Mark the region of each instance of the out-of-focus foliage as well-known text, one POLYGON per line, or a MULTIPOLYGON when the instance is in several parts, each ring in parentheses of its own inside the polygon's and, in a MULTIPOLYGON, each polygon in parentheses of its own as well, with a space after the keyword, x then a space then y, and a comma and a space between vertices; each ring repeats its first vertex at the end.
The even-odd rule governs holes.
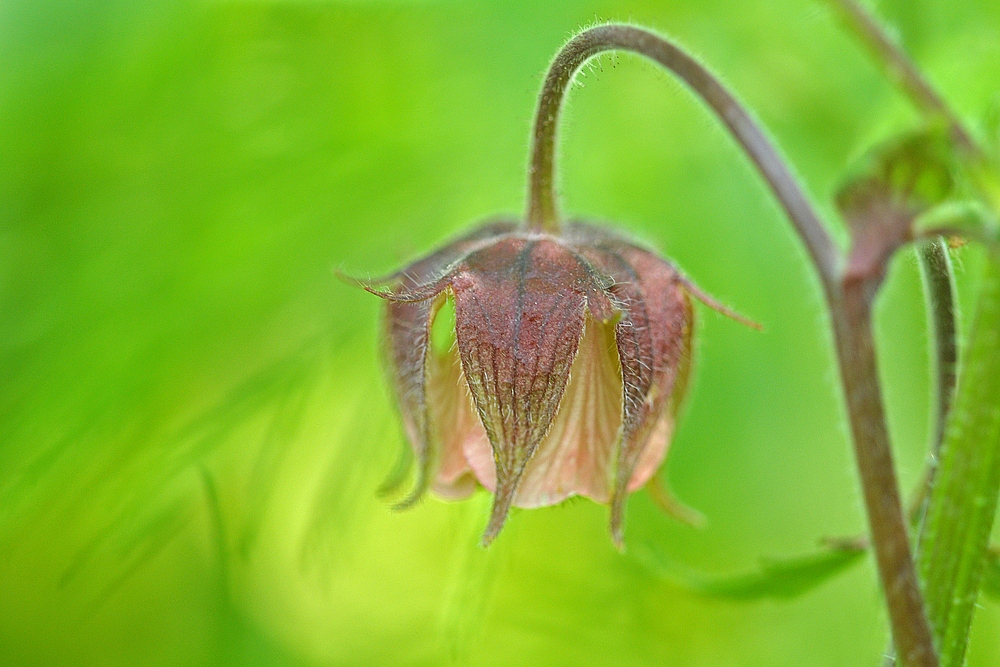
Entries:
POLYGON ((1000 600, 1000 554, 996 549, 992 549, 987 553, 986 568, 983 576, 982 593, 989 598, 996 600, 1000 600))
POLYGON ((826 545, 813 553, 787 558, 763 558, 756 569, 736 574, 708 577, 696 573, 672 571, 678 568, 676 563, 661 563, 652 552, 642 551, 638 554, 669 581, 698 593, 714 598, 737 601, 756 601, 770 599, 787 600, 796 598, 814 589, 859 562, 868 552, 867 544, 855 541, 826 545))
MULTIPOLYGON (((759 113, 831 219, 830 194, 847 166, 870 144, 908 128, 915 118, 819 4, 804 0, 521 2, 58 2, 11 0, 0 4, 0 663, 15 665, 634 665, 869 665, 885 646, 885 623, 871 566, 858 568, 793 601, 740 604, 700 596, 665 582, 639 560, 615 552, 605 534, 606 509, 584 500, 515 515, 488 552, 475 546, 490 506, 485 495, 457 504, 430 499, 407 513, 394 513, 376 495, 402 445, 376 360, 377 300, 334 281, 332 268, 378 274, 490 213, 521 210, 529 123, 542 70, 568 33, 597 19, 631 19, 665 31, 700 54, 759 113)), ((862 515, 817 284, 775 204, 731 143, 687 93, 650 64, 626 56, 602 59, 572 95, 562 151, 563 194, 568 211, 616 220, 661 248, 703 287, 766 324, 761 335, 702 311, 696 376, 667 474, 679 496, 709 517, 706 528, 696 531, 662 516, 643 492, 631 502, 627 539, 634 552, 649 546, 684 568, 713 574, 749 570, 761 554, 804 553, 818 537, 862 532, 862 515)), ((993 1, 893 0, 878 7, 964 117, 981 118, 1000 87, 1000 16, 993 1)), ((929 435, 927 344, 916 266, 907 254, 895 262, 877 314, 887 400, 904 485, 916 484, 929 435)), ((1000 659, 1000 610, 987 601, 973 629, 970 665, 993 665, 1000 659)), ((957 255, 964 302, 971 303, 977 253, 963 248, 957 255)))

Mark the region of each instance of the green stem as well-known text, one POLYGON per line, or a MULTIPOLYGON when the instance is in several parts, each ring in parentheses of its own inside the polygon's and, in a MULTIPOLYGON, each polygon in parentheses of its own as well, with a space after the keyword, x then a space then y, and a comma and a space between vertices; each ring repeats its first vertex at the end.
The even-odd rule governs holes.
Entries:
POLYGON ((957 342, 957 305, 951 260, 946 239, 940 237, 919 245, 918 255, 930 322, 930 333, 935 347, 934 362, 937 378, 935 428, 932 444, 932 458, 937 456, 944 434, 944 428, 951 406, 957 380, 958 347, 957 342))
POLYGON ((934 484, 930 497, 919 552, 918 566, 927 596, 928 611, 944 667, 960 667, 963 663, 969 632, 981 581, 989 537, 995 517, 1000 486, 1000 371, 997 367, 1000 362, 1000 254, 994 248, 990 253, 955 408, 950 418, 934 484))
POLYGON ((918 258, 927 308, 930 336, 934 346, 934 358, 932 362, 937 380, 934 387, 936 410, 934 420, 934 429, 927 466, 916 493, 910 504, 910 519, 913 526, 922 531, 922 518, 933 482, 940 450, 957 383, 958 358, 957 303, 951 259, 946 238, 938 236, 918 245, 918 258))

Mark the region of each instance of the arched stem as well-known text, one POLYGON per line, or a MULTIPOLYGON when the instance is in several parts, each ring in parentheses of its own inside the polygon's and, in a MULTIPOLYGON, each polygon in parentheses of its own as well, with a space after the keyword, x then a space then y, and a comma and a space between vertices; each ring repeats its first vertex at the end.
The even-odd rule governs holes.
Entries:
POLYGON ((560 227, 555 192, 554 156, 560 108, 575 73, 591 58, 605 51, 619 50, 637 53, 658 62, 688 84, 720 119, 753 162, 788 215, 820 277, 829 307, 853 440, 880 577, 888 606, 894 639, 908 667, 936 667, 938 663, 913 564, 884 415, 871 322, 871 303, 878 281, 872 276, 841 275, 842 255, 821 222, 807 196, 762 130, 742 105, 705 67, 672 43, 647 30, 631 26, 610 24, 590 29, 578 34, 560 50, 550 67, 540 95, 533 137, 526 222, 529 229, 554 232, 560 227))
POLYGON ((529 228, 552 231, 558 228, 559 218, 555 193, 554 156, 561 105, 573 77, 588 60, 603 52, 617 50, 633 52, 654 60, 686 82, 717 115, 756 166, 785 210, 803 241, 828 292, 836 285, 839 256, 837 248, 796 180, 765 134, 743 106, 711 72, 677 46, 650 31, 632 26, 611 24, 593 28, 578 34, 561 49, 551 64, 540 94, 534 129, 529 178, 528 204, 526 217, 529 228))

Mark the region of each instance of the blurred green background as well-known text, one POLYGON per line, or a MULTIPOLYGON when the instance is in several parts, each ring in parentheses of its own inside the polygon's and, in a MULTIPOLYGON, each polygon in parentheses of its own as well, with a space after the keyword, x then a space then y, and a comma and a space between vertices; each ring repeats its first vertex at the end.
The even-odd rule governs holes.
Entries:
MULTIPOLYGON (((643 491, 630 502, 626 556, 615 552, 606 533, 606 508, 584 500, 516 514, 488 552, 476 547, 490 504, 485 492, 459 504, 430 499, 402 514, 375 495, 403 444, 377 361, 378 299, 336 281, 332 269, 372 275, 391 269, 491 213, 521 211, 530 120, 544 67, 564 38, 596 20, 633 20, 673 35, 722 75, 765 123, 843 239, 828 202, 840 175, 873 142, 913 125, 915 117, 820 3, 810 0, 393 1, 71 2, 4 0, 0 4, 0 665, 875 665, 886 644, 886 622, 870 560, 800 599, 743 604, 699 597, 636 556, 651 551, 675 570, 722 573, 752 570, 760 557, 805 553, 822 537, 857 534, 864 521, 818 284, 773 200, 727 136, 685 90, 654 66, 632 57, 605 58, 583 76, 569 106, 561 150, 562 196, 568 212, 610 220, 658 246, 707 290, 766 325, 759 334, 701 309, 695 381, 666 472, 679 497, 708 515, 705 529, 689 529, 660 514, 643 491)), ((960 112, 975 125, 1000 91, 1000 15, 995 0, 891 0, 876 7, 960 112)), ((918 479, 929 435, 928 343, 915 259, 904 252, 895 263, 878 308, 880 353, 900 474, 906 490, 918 479)), ((970 666, 1000 662, 1000 608, 984 601, 974 625, 970 666)), ((971 306, 979 262, 973 250, 956 252, 964 304, 971 306)))

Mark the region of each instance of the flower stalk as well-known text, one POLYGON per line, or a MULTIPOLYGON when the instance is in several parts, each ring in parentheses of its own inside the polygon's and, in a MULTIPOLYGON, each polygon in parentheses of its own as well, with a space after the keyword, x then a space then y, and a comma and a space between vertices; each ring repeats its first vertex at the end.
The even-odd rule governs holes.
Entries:
MULTIPOLYGON (((933 434, 926 469, 911 505, 911 522, 919 527, 934 477, 937 459, 944 436, 945 425, 957 384, 958 356, 958 314, 953 273, 946 238, 938 237, 921 244, 917 252, 928 314, 930 334, 934 347, 934 387, 936 408, 933 434)), ((865 47, 887 75, 932 124, 943 123, 954 145, 967 157, 980 163, 984 156, 977 144, 944 100, 915 65, 881 27, 875 18, 854 0, 830 0, 830 4, 846 27, 865 47)))
POLYGON ((839 251, 784 160, 746 109, 702 64, 674 44, 647 30, 628 25, 610 24, 589 29, 577 35, 562 48, 551 64, 540 94, 535 123, 529 173, 527 219, 530 229, 557 229, 559 217, 555 191, 554 156, 560 110, 570 83, 577 72, 589 59, 601 53, 614 50, 633 52, 655 61, 684 81, 712 110, 733 136, 757 168, 786 212, 806 247, 828 294, 836 290, 839 251))
MULTIPOLYGON (((927 612, 944 667, 960 667, 964 662, 972 620, 989 551, 989 535, 994 522, 1000 488, 1000 398, 1000 253, 993 221, 1000 210, 1000 170, 902 50, 884 32, 877 21, 853 0, 833 0, 833 6, 915 105, 931 122, 943 120, 990 220, 960 215, 953 223, 946 218, 938 233, 953 232, 987 245, 987 264, 953 410, 947 416, 936 472, 932 471, 926 513, 920 526, 918 566, 926 598, 927 612)), ((938 341, 940 392, 948 378, 941 375, 942 341, 938 341)), ((929 285, 928 299, 944 295, 940 285, 929 285)))

